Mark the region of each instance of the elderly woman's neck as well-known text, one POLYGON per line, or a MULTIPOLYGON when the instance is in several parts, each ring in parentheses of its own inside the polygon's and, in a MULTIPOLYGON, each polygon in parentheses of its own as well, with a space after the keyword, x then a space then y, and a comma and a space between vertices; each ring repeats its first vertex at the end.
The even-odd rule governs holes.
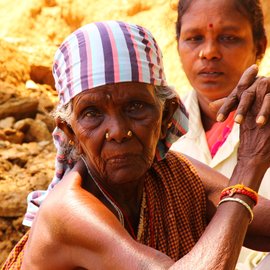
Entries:
MULTIPOLYGON (((104 183, 98 182, 96 183, 89 177, 85 182, 83 187, 90 192, 112 211, 119 220, 119 216, 117 211, 110 201, 110 200, 118 206, 123 213, 128 219, 128 221, 131 225, 134 232, 136 234, 138 226, 142 200, 143 194, 144 178, 128 183, 113 185, 109 185, 104 183), (102 188, 103 192, 99 189, 102 188)), ((126 227, 127 223, 127 220, 125 220, 125 226, 127 230, 131 233, 129 228, 126 227)))

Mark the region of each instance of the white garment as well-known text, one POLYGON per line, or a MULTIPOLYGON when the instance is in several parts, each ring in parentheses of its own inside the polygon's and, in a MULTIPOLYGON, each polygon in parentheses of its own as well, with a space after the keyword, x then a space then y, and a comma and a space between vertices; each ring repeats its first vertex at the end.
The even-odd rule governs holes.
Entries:
MULTIPOLYGON (((193 90, 182 99, 189 114, 189 130, 187 134, 181 137, 178 141, 174 143, 170 149, 176 151, 183 153, 206 164, 217 171, 230 178, 230 177, 237 162, 237 151, 239 144, 239 125, 234 123, 232 130, 223 144, 218 150, 215 156, 212 158, 206 138, 205 132, 202 125, 200 111, 196 92, 193 90)), ((263 179, 259 192, 259 194, 269 199, 270 199, 270 169, 268 169, 263 179)), ((251 253, 256 253, 243 247, 238 261, 242 264, 245 261, 243 267, 238 266, 237 269, 242 270, 250 270, 254 268, 248 262, 244 260, 248 257, 251 257, 251 253)))

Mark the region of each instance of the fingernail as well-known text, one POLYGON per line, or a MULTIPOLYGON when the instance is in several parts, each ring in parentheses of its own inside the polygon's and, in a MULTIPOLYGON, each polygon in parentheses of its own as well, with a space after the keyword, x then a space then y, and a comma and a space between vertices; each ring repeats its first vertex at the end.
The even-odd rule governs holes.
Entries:
POLYGON ((257 64, 253 64, 252 67, 253 68, 257 70, 258 70, 258 65, 257 64))
POLYGON ((239 114, 237 114, 234 119, 235 122, 239 124, 241 124, 243 120, 243 115, 239 114))
POLYGON ((256 123, 262 125, 264 125, 266 121, 266 118, 264 116, 260 116, 256 119, 256 123))
POLYGON ((224 120, 224 116, 221 112, 220 114, 218 114, 216 119, 218 123, 219 122, 222 122, 224 120))

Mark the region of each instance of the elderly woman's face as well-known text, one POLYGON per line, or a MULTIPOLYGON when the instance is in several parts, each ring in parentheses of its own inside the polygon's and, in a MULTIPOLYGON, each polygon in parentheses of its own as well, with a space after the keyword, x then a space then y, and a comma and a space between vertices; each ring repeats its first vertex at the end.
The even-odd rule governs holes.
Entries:
POLYGON ((156 146, 160 136, 162 117, 162 108, 155 95, 154 90, 154 86, 141 83, 120 83, 99 87, 85 91, 80 94, 73 99, 73 109, 71 125, 75 135, 75 140, 86 157, 92 173, 101 180, 111 184, 118 184, 132 182, 140 179, 151 166, 155 155, 156 146), (127 132, 132 131, 132 136, 127 132), (106 139, 106 132, 108 135, 106 139))

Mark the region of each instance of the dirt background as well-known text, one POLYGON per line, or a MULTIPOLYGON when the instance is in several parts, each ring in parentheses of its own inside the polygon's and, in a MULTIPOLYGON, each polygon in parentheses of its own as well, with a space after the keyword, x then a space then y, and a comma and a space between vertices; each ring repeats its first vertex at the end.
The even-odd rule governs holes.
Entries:
MULTIPOLYGON (((190 87, 181 68, 177 54, 174 27, 176 19, 176 1, 162 0, 86 0, 82 1, 78 0, 0 0, 0 266, 9 252, 27 229, 21 225, 23 215, 26 209, 26 197, 30 191, 38 189, 45 189, 53 177, 55 151, 50 134, 54 127, 54 123, 49 114, 55 105, 56 99, 53 79, 51 73, 51 66, 54 53, 57 47, 67 35, 80 26, 97 20, 117 19, 140 24, 150 29, 160 45, 163 52, 165 68, 169 83, 176 86, 180 94, 184 94, 190 87)), ((270 75, 270 51, 269 48, 261 65, 261 74, 270 75)), ((268 36, 270 36, 270 0, 263 0, 263 7, 265 12, 268 36)))

